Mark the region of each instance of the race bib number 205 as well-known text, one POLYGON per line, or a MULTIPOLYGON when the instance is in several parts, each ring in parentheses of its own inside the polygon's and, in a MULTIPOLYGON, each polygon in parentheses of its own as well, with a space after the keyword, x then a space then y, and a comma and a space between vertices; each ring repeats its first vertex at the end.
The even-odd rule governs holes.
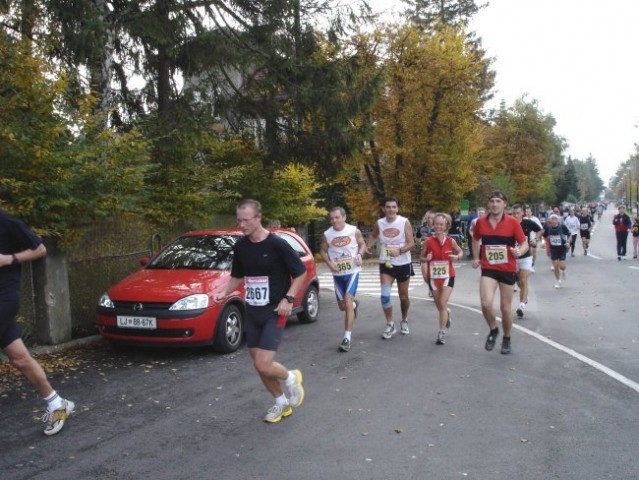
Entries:
POLYGON ((486 256, 487 262, 491 265, 503 264, 508 263, 508 254, 506 245, 488 245, 485 249, 486 256))

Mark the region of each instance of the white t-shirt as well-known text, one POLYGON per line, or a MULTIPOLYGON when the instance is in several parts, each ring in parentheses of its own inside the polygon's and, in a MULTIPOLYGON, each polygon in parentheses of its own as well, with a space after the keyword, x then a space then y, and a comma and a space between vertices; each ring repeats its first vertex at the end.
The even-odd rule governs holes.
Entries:
POLYGON ((579 233, 580 229, 580 221, 578 217, 569 215, 565 218, 564 223, 568 229, 571 235, 575 235, 579 233))
POLYGON ((535 240, 537 239, 537 235, 541 235, 543 231, 543 224, 542 226, 540 219, 533 215, 529 217, 523 217, 530 220, 534 222, 540 227, 540 231, 539 232, 531 231, 529 235, 529 241, 535 240))
POLYGON ((385 217, 378 220, 377 222, 379 230, 380 251, 379 262, 384 263, 388 261, 393 265, 398 266, 411 263, 411 255, 410 251, 402 253, 398 256, 390 257, 389 252, 393 250, 398 250, 405 246, 407 242, 406 235, 406 228, 407 218, 398 215, 393 222, 388 222, 385 217))
POLYGON ((360 271, 361 267, 356 264, 355 258, 359 253, 359 248, 356 236, 357 227, 346 223, 344 228, 338 231, 331 227, 324 232, 324 235, 328 246, 327 251, 328 256, 331 261, 337 264, 338 272, 332 272, 336 276, 341 276, 356 273, 360 271))

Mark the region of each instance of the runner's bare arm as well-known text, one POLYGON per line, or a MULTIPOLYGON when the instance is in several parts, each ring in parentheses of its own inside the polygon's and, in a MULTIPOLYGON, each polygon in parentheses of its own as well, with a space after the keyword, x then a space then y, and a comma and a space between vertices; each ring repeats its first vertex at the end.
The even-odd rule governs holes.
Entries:
POLYGON ((237 289, 243 281, 243 278, 230 277, 229 282, 224 290, 215 294, 214 299, 215 303, 219 303, 226 297, 231 293, 237 289))

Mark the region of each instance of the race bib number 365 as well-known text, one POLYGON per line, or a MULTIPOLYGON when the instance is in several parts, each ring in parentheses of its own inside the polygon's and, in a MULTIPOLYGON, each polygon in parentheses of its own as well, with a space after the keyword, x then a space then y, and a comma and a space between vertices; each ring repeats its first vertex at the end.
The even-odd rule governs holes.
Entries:
POLYGON ((334 259, 334 261, 337 266, 338 270, 338 275, 344 275, 352 273, 354 269, 353 260, 352 256, 345 256, 334 259))
POLYGON ((492 265, 503 264, 508 263, 507 245, 487 245, 485 248, 486 258, 489 264, 492 265))
POLYGON ((266 306, 269 302, 269 287, 268 276, 264 276, 262 277, 245 277, 245 300, 247 304, 254 306, 266 306))

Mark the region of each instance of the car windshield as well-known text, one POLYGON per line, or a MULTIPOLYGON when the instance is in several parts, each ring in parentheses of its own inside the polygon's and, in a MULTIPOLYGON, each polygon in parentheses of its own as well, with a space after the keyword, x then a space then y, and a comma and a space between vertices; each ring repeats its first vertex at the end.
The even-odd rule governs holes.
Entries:
POLYGON ((200 235, 198 236, 184 236, 177 239, 169 245, 155 258, 149 264, 146 268, 155 269, 193 269, 226 270, 231 268, 233 256, 233 246, 239 237, 231 235, 200 235))

